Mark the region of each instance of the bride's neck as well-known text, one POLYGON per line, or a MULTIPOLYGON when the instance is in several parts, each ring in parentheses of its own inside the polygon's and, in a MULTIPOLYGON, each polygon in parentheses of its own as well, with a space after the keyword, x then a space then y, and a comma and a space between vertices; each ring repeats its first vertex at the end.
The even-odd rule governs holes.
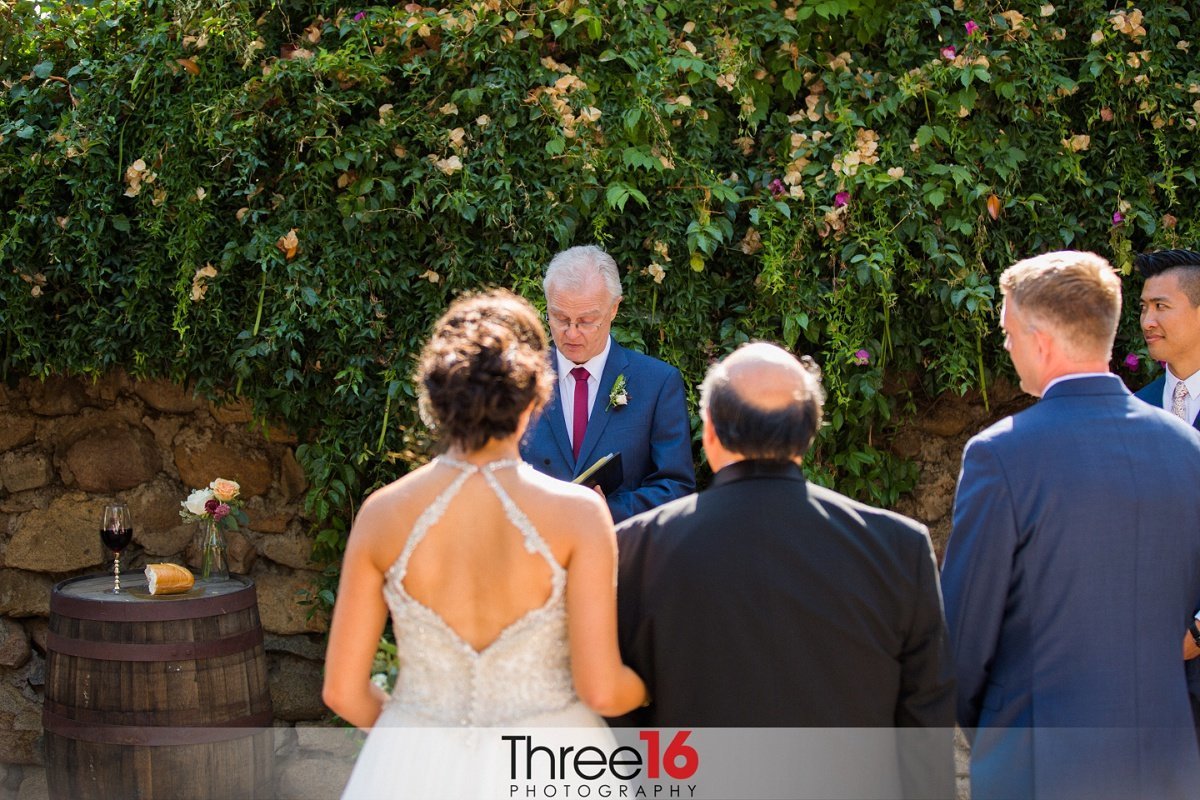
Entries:
POLYGON ((447 455, 458 460, 475 464, 483 464, 494 461, 506 459, 520 459, 519 439, 516 435, 501 439, 492 438, 480 448, 469 450, 459 445, 452 445, 447 451, 447 455))

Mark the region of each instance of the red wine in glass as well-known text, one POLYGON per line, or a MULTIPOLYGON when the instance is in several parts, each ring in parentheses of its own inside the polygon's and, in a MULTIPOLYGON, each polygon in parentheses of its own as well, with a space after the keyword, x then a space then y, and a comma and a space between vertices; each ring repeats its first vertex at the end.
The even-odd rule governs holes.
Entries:
POLYGON ((116 594, 120 593, 120 554, 130 543, 132 539, 133 529, 130 513, 127 505, 123 503, 112 503, 105 507, 100 533, 102 544, 114 553, 114 564, 113 568, 114 584, 112 593, 116 594))

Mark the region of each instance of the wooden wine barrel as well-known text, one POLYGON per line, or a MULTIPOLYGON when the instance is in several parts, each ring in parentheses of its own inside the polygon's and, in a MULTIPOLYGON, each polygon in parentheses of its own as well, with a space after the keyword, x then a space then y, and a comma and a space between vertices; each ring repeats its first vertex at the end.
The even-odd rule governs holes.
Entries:
POLYGON ((75 800, 126 798, 165 798, 170 800, 271 797, 272 793, 274 750, 273 721, 261 627, 253 581, 239 576, 215 583, 199 583, 185 595, 149 596, 144 576, 123 576, 121 595, 106 594, 112 587, 112 576, 85 576, 60 582, 52 591, 47 649, 48 658, 43 715, 48 786, 51 797, 75 800))

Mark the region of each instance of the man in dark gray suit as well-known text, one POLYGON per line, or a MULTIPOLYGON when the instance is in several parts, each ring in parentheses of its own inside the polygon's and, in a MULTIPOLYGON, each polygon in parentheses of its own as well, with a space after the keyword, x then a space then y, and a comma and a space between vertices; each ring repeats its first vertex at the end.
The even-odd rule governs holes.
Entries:
POLYGON ((1194 798, 1200 785, 1200 765, 1181 659, 1180 635, 1193 615, 1200 578, 1200 504, 1193 499, 1200 479, 1200 438, 1183 422, 1134 398, 1108 367, 1121 307, 1121 282, 1105 260, 1091 253, 1057 252, 1018 262, 1000 276, 1005 343, 1025 391, 1041 400, 970 439, 965 450, 942 577, 950 635, 958 679, 958 721, 972 741, 971 786, 973 800, 996 798, 1194 798))
MULTIPOLYGON (((701 388, 704 450, 715 475, 710 488, 629 519, 618 528, 619 567, 618 606, 623 659, 645 679, 652 702, 633 723, 650 726, 882 728, 953 727, 953 688, 935 560, 926 529, 899 514, 873 508, 806 481, 799 464, 820 425, 823 397, 816 368, 772 344, 747 344, 711 369, 701 388)), ((902 747, 899 763, 854 764, 856 773, 899 772, 899 795, 954 796, 950 735, 918 756, 902 747)))

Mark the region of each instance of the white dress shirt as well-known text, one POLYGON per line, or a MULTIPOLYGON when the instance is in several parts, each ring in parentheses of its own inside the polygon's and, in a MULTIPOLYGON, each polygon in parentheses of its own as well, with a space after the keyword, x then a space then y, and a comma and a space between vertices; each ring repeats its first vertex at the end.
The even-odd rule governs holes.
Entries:
POLYGON ((1173 413, 1174 402, 1173 398, 1176 385, 1181 380, 1186 384, 1188 391, 1188 396, 1185 401, 1185 412, 1187 416, 1186 422, 1193 425, 1200 407, 1200 370, 1194 373, 1186 379, 1181 379, 1172 373, 1169 367, 1167 367, 1163 393, 1163 408, 1170 413, 1173 413))
POLYGON ((611 349, 612 340, 609 336, 602 352, 583 364, 575 364, 569 360, 556 348, 557 370, 562 409, 568 437, 574 447, 573 421, 575 388, 576 380, 571 374, 572 369, 581 366, 589 371, 588 386, 588 415, 589 421, 599 389, 599 383, 611 349))

